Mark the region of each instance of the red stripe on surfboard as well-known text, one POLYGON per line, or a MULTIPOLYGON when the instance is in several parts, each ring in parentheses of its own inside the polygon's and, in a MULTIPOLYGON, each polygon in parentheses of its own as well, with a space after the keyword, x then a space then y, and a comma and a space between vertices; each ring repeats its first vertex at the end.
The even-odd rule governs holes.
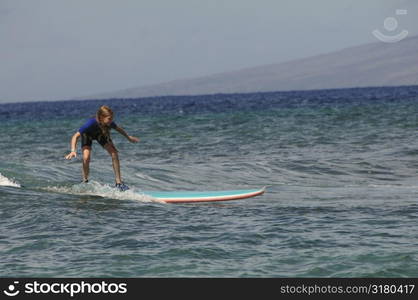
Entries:
POLYGON ((237 200, 244 199, 261 195, 265 192, 265 188, 262 188, 264 189, 251 193, 239 195, 220 196, 216 196, 197 199, 183 198, 177 198, 173 199, 167 198, 158 198, 158 200, 160 200, 166 203, 183 203, 204 202, 209 202, 222 201, 237 200))

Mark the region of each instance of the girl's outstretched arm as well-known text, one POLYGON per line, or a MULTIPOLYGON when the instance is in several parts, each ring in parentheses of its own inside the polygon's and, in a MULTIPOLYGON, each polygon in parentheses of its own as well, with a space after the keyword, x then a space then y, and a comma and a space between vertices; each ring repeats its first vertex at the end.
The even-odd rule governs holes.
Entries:
POLYGON ((71 140, 71 151, 67 156, 66 154, 65 159, 70 159, 77 156, 76 150, 77 142, 79 138, 82 135, 78 132, 74 134, 71 140))
POLYGON ((118 126, 114 129, 117 131, 122 135, 126 137, 130 142, 135 143, 139 142, 139 138, 133 136, 129 136, 124 129, 118 126))

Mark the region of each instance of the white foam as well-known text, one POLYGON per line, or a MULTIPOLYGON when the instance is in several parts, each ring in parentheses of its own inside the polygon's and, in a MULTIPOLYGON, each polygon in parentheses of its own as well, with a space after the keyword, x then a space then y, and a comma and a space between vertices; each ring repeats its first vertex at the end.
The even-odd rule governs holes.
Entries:
POLYGON ((9 186, 16 187, 20 187, 22 186, 18 183, 4 176, 0 173, 0 186, 9 186))
POLYGON ((130 188, 129 190, 122 192, 119 191, 113 187, 108 185, 104 185, 94 181, 90 181, 89 183, 82 183, 73 185, 68 187, 64 187, 50 186, 44 189, 49 191, 67 194, 82 195, 98 196, 106 198, 118 199, 123 200, 132 200, 144 202, 161 202, 149 196, 144 194, 140 191, 135 188, 130 188))
POLYGON ((139 173, 139 172, 134 175, 140 178, 145 180, 157 182, 161 182, 161 180, 157 179, 154 178, 145 174, 139 173))

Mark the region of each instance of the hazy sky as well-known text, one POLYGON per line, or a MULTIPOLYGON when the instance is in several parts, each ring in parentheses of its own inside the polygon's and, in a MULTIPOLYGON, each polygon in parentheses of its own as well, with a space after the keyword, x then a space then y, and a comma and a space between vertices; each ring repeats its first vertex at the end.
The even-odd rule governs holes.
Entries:
POLYGON ((329 52, 351 46, 378 41, 371 33, 376 28, 385 33, 383 22, 388 17, 396 17, 399 26, 391 35, 406 28, 410 35, 418 35, 418 0, 412 0, 203 0, 0 0, 0 102, 43 100, 60 100, 184 78, 188 78, 266 64, 281 62, 329 52), (407 9, 407 15, 396 15, 396 9, 407 9))

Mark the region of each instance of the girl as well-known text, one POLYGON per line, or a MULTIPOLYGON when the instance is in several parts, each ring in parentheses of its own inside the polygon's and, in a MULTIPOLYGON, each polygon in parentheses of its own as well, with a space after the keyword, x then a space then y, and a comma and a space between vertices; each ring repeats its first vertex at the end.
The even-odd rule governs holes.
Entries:
POLYGON ((139 142, 139 138, 128 135, 122 128, 117 126, 115 122, 113 122, 113 111, 107 106, 101 106, 97 112, 96 117, 88 120, 73 136, 71 140, 71 152, 65 156, 65 159, 70 159, 77 156, 76 150, 77 142, 81 135, 82 144, 83 166, 82 170, 83 182, 88 183, 90 157, 91 153, 92 141, 95 140, 111 155, 113 168, 115 175, 116 187, 121 191, 129 190, 129 187, 123 183, 121 179, 119 158, 118 157, 118 152, 110 137, 110 129, 114 129, 127 138, 130 142, 135 143, 139 142))

